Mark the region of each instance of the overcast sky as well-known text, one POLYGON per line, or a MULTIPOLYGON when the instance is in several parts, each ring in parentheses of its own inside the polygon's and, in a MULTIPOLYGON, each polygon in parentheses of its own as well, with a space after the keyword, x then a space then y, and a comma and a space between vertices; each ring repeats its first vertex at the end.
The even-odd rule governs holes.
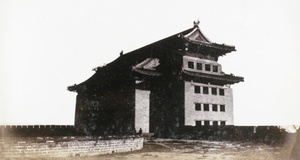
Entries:
POLYGON ((30 0, 16 0, 6 1, 0 0, 0 124, 74 124, 76 93, 67 91, 67 86, 80 83, 93 75, 93 68, 110 62, 117 58, 122 49, 125 53, 166 37, 193 27, 193 21, 200 19, 200 28, 207 38, 214 42, 235 45, 237 50, 222 57, 218 60, 223 66, 223 72, 245 77, 245 82, 232 85, 234 96, 234 120, 236 125, 275 125, 300 124, 300 44, 300 1, 295 0, 285 1, 249 1, 231 0, 195 1, 121 1, 64 0, 60 1, 30 0))

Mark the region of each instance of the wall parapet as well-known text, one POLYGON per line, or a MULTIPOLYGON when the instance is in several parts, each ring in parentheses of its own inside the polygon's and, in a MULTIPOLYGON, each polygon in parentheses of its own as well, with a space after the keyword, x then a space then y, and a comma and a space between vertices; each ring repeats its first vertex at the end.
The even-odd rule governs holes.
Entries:
POLYGON ((96 155, 116 153, 125 152, 129 152, 142 149, 143 147, 144 138, 140 136, 133 135, 131 136, 93 136, 77 136, 55 137, 0 137, 0 157, 61 157, 84 156, 91 156, 96 155))

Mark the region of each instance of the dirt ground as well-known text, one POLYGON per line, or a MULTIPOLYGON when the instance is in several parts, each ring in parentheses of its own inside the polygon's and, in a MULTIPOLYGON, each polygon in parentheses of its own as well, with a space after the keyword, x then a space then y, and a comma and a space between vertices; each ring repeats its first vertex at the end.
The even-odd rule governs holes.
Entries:
POLYGON ((228 159, 229 160, 283 160, 289 159, 292 148, 292 145, 272 146, 261 144, 246 143, 226 142, 203 141, 179 140, 159 140, 159 139, 152 142, 151 141, 146 143, 143 150, 128 154, 122 154, 106 155, 95 157, 95 159, 99 158, 102 160, 133 160, 137 159, 150 160, 154 159, 161 160, 186 160, 203 159, 207 160, 209 159, 224 160, 228 159))
MULTIPOLYGON (((251 142, 232 142, 224 141, 220 142, 216 141, 190 140, 182 140, 160 139, 156 139, 152 140, 147 140, 144 144, 144 148, 141 150, 128 153, 119 153, 104 155, 85 157, 46 158, 47 157, 39 158, 25 158, 25 160, 31 160, 35 159, 44 160, 108 160, 173 160, 198 160, 203 159, 208 160, 212 159, 219 160, 285 160, 290 159, 291 152, 293 147, 294 139, 290 140, 283 145, 272 146, 264 144, 255 144, 251 142)), ((5 160, 16 160, 14 159, 6 158, 5 160)))

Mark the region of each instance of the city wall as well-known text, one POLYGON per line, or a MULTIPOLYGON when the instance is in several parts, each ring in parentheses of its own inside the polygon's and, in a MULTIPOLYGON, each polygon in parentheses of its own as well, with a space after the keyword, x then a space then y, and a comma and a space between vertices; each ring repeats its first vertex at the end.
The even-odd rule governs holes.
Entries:
MULTIPOLYGON (((0 159, 3 157, 45 157, 56 157, 87 156, 105 154, 124 152, 129 152, 143 148, 144 136, 135 135, 130 136, 126 135, 113 136, 103 135, 87 135, 78 131, 74 126, 0 126, 0 159)), ((232 141, 253 142, 269 144, 271 145, 284 144, 287 136, 287 132, 279 127, 275 126, 200 126, 196 127, 186 126, 172 133, 166 132, 162 132, 161 134, 153 135, 153 138, 185 139, 223 141, 232 141)))
POLYGON ((143 147, 144 138, 139 136, 110 136, 106 137, 78 136, 68 136, 64 137, 0 137, 0 157, 47 157, 80 157, 96 155, 117 153, 124 152, 129 152, 142 149, 143 147))

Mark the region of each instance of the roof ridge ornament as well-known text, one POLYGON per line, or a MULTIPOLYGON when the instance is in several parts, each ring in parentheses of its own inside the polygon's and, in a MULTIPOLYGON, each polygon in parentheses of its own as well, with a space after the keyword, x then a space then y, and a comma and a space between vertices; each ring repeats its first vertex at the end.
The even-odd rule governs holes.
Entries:
POLYGON ((193 22, 194 24, 194 28, 197 27, 195 28, 199 28, 200 21, 198 20, 193 22))

